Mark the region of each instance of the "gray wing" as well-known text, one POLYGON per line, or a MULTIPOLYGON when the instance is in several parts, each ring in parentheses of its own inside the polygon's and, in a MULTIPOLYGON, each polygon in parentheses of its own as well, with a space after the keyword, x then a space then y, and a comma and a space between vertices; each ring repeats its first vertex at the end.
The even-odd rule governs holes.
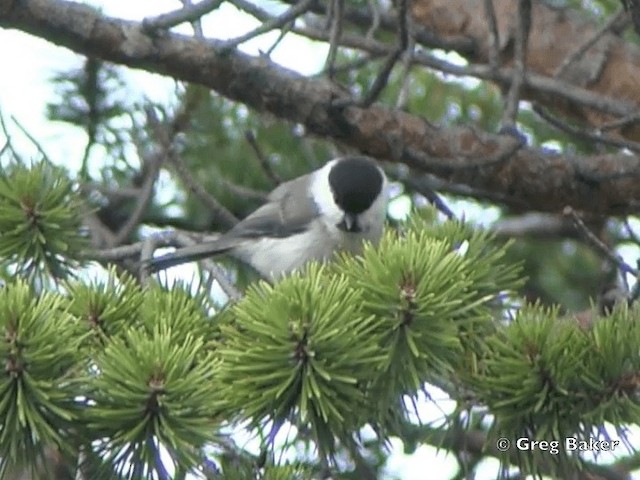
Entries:
POLYGON ((272 191, 268 197, 268 203, 259 208, 223 235, 223 238, 251 238, 262 237, 281 238, 305 231, 310 223, 319 216, 319 211, 314 201, 309 195, 309 189, 310 175, 306 175, 282 184, 272 191))
POLYGON ((181 248, 169 254, 151 259, 146 266, 151 272, 168 268, 172 266, 213 256, 227 252, 248 240, 261 237, 280 238, 303 232, 307 229, 309 225, 319 214, 318 208, 308 194, 309 174, 280 185, 269 194, 267 203, 255 211, 224 234, 215 240, 181 248))

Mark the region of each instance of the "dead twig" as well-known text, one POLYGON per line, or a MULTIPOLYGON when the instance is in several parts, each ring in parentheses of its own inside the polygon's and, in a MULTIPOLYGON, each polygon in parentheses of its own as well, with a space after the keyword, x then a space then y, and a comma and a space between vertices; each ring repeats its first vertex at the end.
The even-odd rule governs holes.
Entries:
POLYGON ((425 197, 437 210, 441 212, 450 220, 454 220, 456 217, 454 213, 436 191, 430 187, 427 183, 418 181, 414 176, 410 175, 402 179, 402 182, 409 188, 415 192, 425 197))
POLYGON ((599 126, 599 131, 605 131, 624 127, 634 125, 640 122, 640 113, 636 112, 619 119, 604 124, 599 126))
MULTIPOLYGON (((236 301, 242 297, 242 293, 228 280, 224 270, 211 260, 206 259, 201 261, 204 264, 205 268, 220 286, 223 291, 231 301, 236 301)), ((176 240, 179 246, 191 246, 197 243, 191 237, 180 232, 176 232, 176 240)))
POLYGON ((494 7, 493 0, 484 0, 484 5, 485 17, 486 17, 489 30, 489 66, 493 69, 499 67, 500 58, 499 55, 499 48, 500 42, 496 16, 494 7))
POLYGON ((571 66, 583 56, 589 48, 590 48, 608 32, 619 20, 625 16, 625 11, 622 9, 610 17, 605 24, 600 27, 593 35, 592 37, 587 40, 581 45, 576 48, 571 54, 564 59, 554 74, 555 77, 561 77, 567 70, 571 66))
POLYGON ((640 143, 629 140, 623 140, 613 137, 605 135, 597 131, 591 131, 573 126, 560 119, 553 116, 538 105, 533 105, 533 109, 536 114, 556 128, 580 139, 592 142, 596 142, 620 148, 624 148, 636 152, 640 152, 640 143))
POLYGON ((588 228, 575 210, 572 207, 568 206, 563 209, 563 214, 571 218, 578 232, 582 235, 585 240, 615 265, 616 265, 619 270, 625 274, 630 274, 638 278, 639 270, 626 263, 622 258, 611 249, 588 228))
POLYGON ((387 84, 393 68, 403 53, 407 50, 409 42, 409 34, 407 0, 399 0, 397 3, 398 17, 398 44, 396 49, 390 53, 384 63, 382 68, 376 77, 366 96, 358 104, 363 107, 367 107, 373 104, 377 99, 387 84))
POLYGON ((196 4, 189 5, 177 10, 151 18, 147 18, 143 19, 142 24, 143 29, 149 33, 153 33, 159 30, 165 30, 186 22, 192 23, 208 13, 216 9, 222 4, 224 0, 202 0, 196 4))
POLYGON ((344 4, 344 0, 332 0, 331 7, 328 17, 331 27, 329 37, 329 50, 325 64, 324 70, 326 71, 329 78, 333 78, 334 74, 333 70, 342 34, 342 28, 344 4))
POLYGON ((232 49, 243 43, 269 31, 281 28, 283 26, 288 23, 293 21, 298 17, 302 15, 309 10, 311 3, 315 0, 301 0, 300 2, 292 7, 282 14, 269 20, 253 30, 233 39, 223 42, 222 48, 227 49, 232 49))
POLYGON ((172 141, 166 130, 162 125, 152 109, 147 109, 147 115, 149 124, 151 125, 156 136, 156 140, 163 149, 165 157, 185 184, 203 203, 209 210, 224 226, 229 228, 236 224, 238 220, 233 214, 216 199, 206 191, 206 190, 195 178, 177 154, 172 145, 172 141))
POLYGON ((112 246, 117 246, 126 240, 141 221, 145 212, 152 199, 155 183, 158 177, 162 161, 162 152, 155 152, 154 154, 148 155, 143 159, 143 163, 147 165, 146 176, 144 182, 141 188, 133 210, 125 222, 115 234, 112 240, 112 246))
POLYGON ((531 0, 518 0, 518 26, 516 31, 514 65, 514 73, 506 101, 506 105, 502 120, 502 128, 511 129, 515 128, 516 120, 518 113, 520 97, 521 91, 525 83, 526 67, 526 56, 527 46, 531 22, 531 0))
POLYGON ((245 130, 245 137, 247 141, 254 151, 257 159, 262 170, 269 179, 275 186, 282 183, 282 179, 273 169, 267 157, 265 156, 257 142, 254 132, 250 130, 245 130))

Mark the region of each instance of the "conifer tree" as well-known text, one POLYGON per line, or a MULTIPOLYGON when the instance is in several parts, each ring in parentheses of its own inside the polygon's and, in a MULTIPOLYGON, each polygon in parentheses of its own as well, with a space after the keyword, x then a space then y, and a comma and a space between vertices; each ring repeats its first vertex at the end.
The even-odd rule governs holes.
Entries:
POLYGON ((640 414, 640 315, 636 277, 638 181, 637 111, 640 85, 636 85, 638 10, 634 2, 566 2, 552 7, 542 2, 403 0, 393 2, 283 1, 273 5, 241 0, 185 2, 172 12, 129 22, 65 0, 0 1, 0 27, 25 31, 81 53, 74 68, 55 71, 46 116, 84 135, 80 158, 56 158, 53 145, 26 124, 3 114, 0 183, 0 457, 0 479, 387 479, 391 444, 399 439, 408 454, 428 445, 446 451, 455 459, 455 478, 472 478, 488 470, 500 478, 623 479, 639 468, 636 437, 640 414), (269 282, 227 257, 199 262, 196 275, 172 282, 168 274, 149 276, 141 266, 158 248, 186 246, 228 229, 262 203, 272 188, 350 151, 379 159, 392 182, 392 198, 384 238, 355 257, 339 252, 329 263, 312 263, 279 281, 269 282), (327 49, 319 75, 308 76, 285 69, 272 60, 281 42, 293 35, 325 43, 327 49), (142 68, 177 81, 170 102, 158 102, 133 94, 127 68, 142 68), (256 29, 229 40, 214 40, 218 10, 231 5, 260 21, 256 29), (242 53, 241 45, 274 29, 273 44, 257 57, 242 53), (31 141, 34 153, 17 146, 16 135, 31 141), (178 34, 173 27, 190 24, 191 34, 178 34), (439 410, 436 422, 425 418, 439 410))

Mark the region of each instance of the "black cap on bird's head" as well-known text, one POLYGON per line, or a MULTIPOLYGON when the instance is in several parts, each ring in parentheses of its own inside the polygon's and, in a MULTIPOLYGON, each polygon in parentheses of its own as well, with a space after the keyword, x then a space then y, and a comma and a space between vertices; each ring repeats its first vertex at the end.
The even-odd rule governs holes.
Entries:
POLYGON ((357 216, 369 209, 381 192, 384 181, 383 175, 378 167, 372 159, 360 156, 344 157, 337 161, 330 170, 328 178, 335 202, 345 213, 345 218, 338 226, 344 230, 352 232, 361 231, 357 221, 357 216))

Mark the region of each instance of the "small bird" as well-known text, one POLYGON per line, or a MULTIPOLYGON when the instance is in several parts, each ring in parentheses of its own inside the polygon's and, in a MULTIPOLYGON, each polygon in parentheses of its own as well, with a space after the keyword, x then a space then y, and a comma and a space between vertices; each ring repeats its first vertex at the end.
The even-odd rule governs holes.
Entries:
POLYGON ((362 156, 344 156, 332 160, 319 169, 279 185, 269 194, 267 202, 218 238, 214 240, 179 249, 172 253, 151 259, 148 267, 150 271, 157 271, 176 265, 220 254, 228 254, 251 266, 263 277, 273 279, 294 271, 310 260, 327 260, 337 251, 360 252, 364 239, 376 243, 382 235, 388 198, 387 193, 387 179, 382 169, 370 158, 362 156))

